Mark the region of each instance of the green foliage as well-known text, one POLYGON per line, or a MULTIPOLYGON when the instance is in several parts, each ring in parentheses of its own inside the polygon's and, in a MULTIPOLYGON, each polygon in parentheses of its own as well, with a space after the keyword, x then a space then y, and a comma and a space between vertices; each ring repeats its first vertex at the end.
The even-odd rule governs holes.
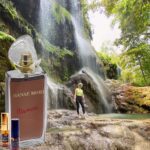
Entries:
POLYGON ((0 0, 0 8, 2 12, 0 13, 4 13, 4 16, 2 16, 3 19, 3 17, 11 22, 10 26, 11 25, 14 25, 12 26, 16 27, 17 30, 19 30, 19 32, 28 34, 32 36, 35 36, 36 32, 33 26, 28 23, 16 10, 15 7, 14 7, 12 2, 8 0, 0 0))
POLYGON ((111 63, 111 57, 107 54, 104 52, 99 52, 101 51, 97 52, 97 54, 102 61, 107 63, 111 63))
POLYGON ((47 57, 43 56, 42 61, 42 68, 46 71, 48 75, 52 77, 55 81, 60 82, 62 82, 68 80, 70 75, 70 70, 68 69, 66 59, 74 56, 74 53, 69 50, 65 48, 61 49, 60 47, 56 46, 53 45, 46 40, 44 39, 42 39, 43 44, 42 44, 46 51, 45 50, 46 56, 47 57))
POLYGON ((132 75, 130 75, 130 80, 127 81, 132 82, 134 82, 133 83, 141 86, 144 85, 150 85, 150 47, 149 45, 144 43, 140 43, 137 47, 130 49, 124 53, 122 54, 121 59, 121 64, 123 69, 122 76, 123 80, 127 80, 125 79, 128 78, 128 74, 132 73, 132 75))
POLYGON ((108 15, 114 15, 115 17, 115 21, 119 21, 120 25, 120 28, 122 32, 121 37, 120 39, 116 41, 116 44, 121 44, 125 46, 125 48, 131 48, 139 42, 141 41, 141 36, 143 36, 142 40, 147 40, 149 35, 148 31, 149 23, 150 23, 149 16, 150 5, 148 1, 149 0, 142 1, 144 0, 102 0, 102 6, 104 6, 108 15))
POLYGON ((81 5, 82 11, 83 16, 82 14, 84 27, 86 35, 86 36, 92 38, 91 27, 91 25, 89 21, 88 12, 89 9, 87 0, 82 0, 80 1, 81 5))
POLYGON ((14 36, 13 38, 12 36, 0 31, 0 82, 4 81, 5 79, 5 75, 6 71, 13 69, 13 67, 9 61, 7 54, 8 54, 8 50, 10 46, 15 40, 14 36))
POLYGON ((100 58, 104 61, 106 61, 108 63, 115 64, 119 64, 120 60, 120 59, 119 55, 115 52, 115 48, 113 44, 109 41, 105 41, 104 44, 103 42, 99 52, 97 52, 97 53, 99 57, 100 58))
POLYGON ((64 21, 66 20, 71 21, 71 16, 69 12, 63 7, 56 2, 52 1, 51 4, 52 2, 52 13, 55 18, 55 19, 58 24, 66 22, 64 21))
POLYGON ((98 0, 93 0, 93 2, 92 0, 88 6, 88 9, 94 11, 95 11, 99 10, 101 6, 102 6, 100 1, 98 0))
POLYGON ((9 13, 9 15, 10 13, 13 19, 17 18, 17 14, 18 15, 16 10, 15 7, 14 7, 12 2, 8 0, 1 0, 0 2, 5 8, 9 13))
POLYGON ((118 19, 120 23, 120 27, 122 31, 122 33, 121 38, 115 43, 124 45, 127 48, 131 48, 133 47, 142 40, 142 41, 146 41, 148 37, 147 36, 148 29, 149 23, 149 15, 150 5, 147 3, 143 3, 143 1, 141 0, 121 0, 123 1, 119 1, 117 6, 112 10, 112 13, 116 15, 116 22, 118 19), (141 36, 143 36, 143 37, 141 40, 141 36))
POLYGON ((105 52, 103 52, 99 51, 98 53, 97 51, 97 54, 100 59, 103 63, 106 76, 111 79, 117 79, 118 78, 117 67, 118 61, 118 57, 115 55, 109 55, 105 52))
POLYGON ((15 42, 15 38, 10 35, 9 35, 6 33, 0 31, 0 40, 4 40, 13 42, 14 40, 15 42))
POLYGON ((53 45, 46 40, 43 40, 44 45, 46 50, 50 52, 50 53, 55 55, 59 58, 64 58, 65 56, 69 56, 73 57, 74 53, 69 50, 65 48, 61 49, 60 47, 56 46, 53 45))
POLYGON ((144 106, 149 106, 146 108, 150 107, 150 87, 146 86, 148 87, 138 87, 130 86, 126 88, 125 93, 126 99, 129 104, 133 104, 141 107, 144 106))
POLYGON ((6 25, 1 21, 0 22, 0 31, 4 32, 8 32, 8 29, 6 25))
POLYGON ((133 83, 141 86, 144 85, 150 85, 150 47, 148 41, 148 40, 150 36, 149 30, 150 20, 150 5, 149 0, 102 0, 101 3, 97 0, 95 0, 93 4, 91 6, 92 9, 97 9, 101 7, 105 7, 105 11, 108 16, 113 15, 114 19, 113 23, 119 22, 119 27, 121 30, 121 37, 115 41, 116 46, 117 45, 123 45, 124 47, 124 52, 120 58, 120 63, 122 67, 122 79, 127 82, 133 83), (97 6, 95 5, 97 2, 97 6))

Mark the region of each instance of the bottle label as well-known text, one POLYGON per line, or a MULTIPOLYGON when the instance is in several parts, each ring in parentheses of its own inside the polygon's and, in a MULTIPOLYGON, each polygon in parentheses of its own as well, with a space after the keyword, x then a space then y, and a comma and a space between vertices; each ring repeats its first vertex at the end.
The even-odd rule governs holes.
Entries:
POLYGON ((2 142, 6 143, 7 141, 8 143, 8 134, 2 134, 2 142))

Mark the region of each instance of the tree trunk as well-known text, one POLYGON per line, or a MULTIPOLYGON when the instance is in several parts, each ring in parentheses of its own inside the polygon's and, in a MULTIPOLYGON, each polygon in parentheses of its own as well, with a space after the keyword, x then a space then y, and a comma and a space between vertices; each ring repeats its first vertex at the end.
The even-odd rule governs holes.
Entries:
POLYGON ((144 72, 142 67, 141 58, 142 57, 137 57, 140 67, 143 78, 146 84, 147 84, 147 83, 144 72))

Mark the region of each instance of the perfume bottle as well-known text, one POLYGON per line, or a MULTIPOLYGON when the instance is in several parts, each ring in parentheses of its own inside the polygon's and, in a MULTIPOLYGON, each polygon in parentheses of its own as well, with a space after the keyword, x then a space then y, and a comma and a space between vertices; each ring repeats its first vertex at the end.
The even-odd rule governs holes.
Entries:
POLYGON ((2 147, 8 147, 9 145, 9 122, 8 113, 1 113, 1 128, 2 142, 2 147))
POLYGON ((44 142, 44 134, 46 130, 46 123, 47 105, 46 98, 47 92, 46 79, 46 75, 43 71, 39 65, 41 61, 37 59, 37 56, 32 39, 30 36, 26 35, 22 36, 13 43, 9 50, 9 51, 8 55, 11 62, 16 66, 16 70, 8 71, 6 74, 6 98, 5 102, 6 106, 6 112, 7 110, 10 114, 10 118, 12 119, 16 118, 19 119, 19 126, 20 146, 36 144, 43 142, 44 142))
POLYGON ((12 119, 11 122, 11 150, 19 150, 19 119, 12 119))

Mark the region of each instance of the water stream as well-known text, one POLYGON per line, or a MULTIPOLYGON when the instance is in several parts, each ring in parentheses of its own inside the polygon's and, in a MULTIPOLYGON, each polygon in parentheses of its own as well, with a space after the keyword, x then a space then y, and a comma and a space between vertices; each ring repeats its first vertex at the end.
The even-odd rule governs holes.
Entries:
POLYGON ((92 46, 91 45, 90 40, 86 37, 85 33, 84 28, 82 17, 82 12, 80 8, 80 5, 78 0, 74 0, 71 4, 72 23, 73 25, 75 30, 74 35, 76 42, 76 43, 78 50, 79 56, 81 61, 82 67, 88 67, 95 71, 93 72, 98 72, 97 66, 96 63, 96 56, 92 46))
MULTIPOLYGON (((92 46, 91 47, 90 39, 89 39, 86 37, 83 24, 82 13, 79 0, 72 0, 74 1, 70 1, 71 12, 71 18, 74 29, 74 35, 76 42, 76 46, 78 50, 79 57, 81 64, 82 67, 90 68, 86 70, 96 84, 99 92, 99 101, 101 101, 104 106, 105 112, 110 112, 111 110, 111 108, 107 100, 107 95, 106 88, 101 77, 97 74, 99 74, 100 66, 98 69, 96 54, 92 46)), ((54 3, 54 1, 50 0, 41 0, 40 3, 40 30, 42 34, 45 38, 49 39, 54 36, 52 31, 51 31, 54 26, 53 25, 52 16, 50 13, 51 5, 55 4, 54 3)), ((50 90, 50 94, 51 104, 50 103, 51 108, 58 108, 58 93, 59 85, 57 85, 50 79, 49 78, 48 85, 50 90)), ((60 1, 61 5, 64 6, 65 6, 68 1, 62 0, 64 1, 60 1)))
POLYGON ((51 21, 52 23, 51 19, 50 8, 50 1, 48 0, 40 0, 40 4, 39 19, 40 29, 39 29, 42 34, 42 36, 46 37, 46 38, 48 37, 51 26, 51 21))
MULTIPOLYGON (((52 23, 52 16, 50 12, 51 8, 51 3, 49 3, 53 1, 47 0, 40 0, 40 4, 39 19, 39 26, 40 24, 39 30, 42 35, 42 36, 48 40, 51 38, 53 24, 52 23)), ((60 88, 60 86, 53 81, 49 76, 47 80, 48 90, 48 108, 51 109, 57 109, 59 108, 58 93, 58 92, 60 88)), ((49 56, 48 52, 45 51, 40 54, 44 55, 41 57, 45 58, 49 57, 49 56)))
POLYGON ((99 101, 101 101, 103 105, 105 111, 103 112, 107 113, 110 113, 111 111, 111 106, 108 102, 107 97, 109 94, 104 82, 102 78, 98 74, 98 70, 99 70, 96 59, 96 55, 94 51, 92 46, 91 45, 90 41, 85 35, 82 18, 82 12, 80 8, 80 4, 79 4, 78 0, 74 0, 71 4, 72 21, 75 31, 74 35, 76 40, 76 42, 78 49, 79 55, 82 63, 82 67, 86 67, 87 68, 86 70, 84 69, 90 76, 96 84, 98 91, 99 97, 99 101))
POLYGON ((58 104, 59 106, 58 101, 58 92, 59 86, 55 83, 49 78, 48 77, 47 81, 49 89, 48 95, 49 93, 48 97, 49 95, 49 109, 58 109, 58 104))
POLYGON ((85 73, 91 78, 92 78, 92 80, 95 84, 96 87, 94 88, 98 91, 99 99, 100 97, 101 110, 103 110, 103 113, 110 113, 112 109, 112 105, 108 102, 108 99, 110 95, 109 91, 106 86, 103 80, 99 75, 94 72, 89 68, 82 68, 80 72, 84 72, 85 73))

